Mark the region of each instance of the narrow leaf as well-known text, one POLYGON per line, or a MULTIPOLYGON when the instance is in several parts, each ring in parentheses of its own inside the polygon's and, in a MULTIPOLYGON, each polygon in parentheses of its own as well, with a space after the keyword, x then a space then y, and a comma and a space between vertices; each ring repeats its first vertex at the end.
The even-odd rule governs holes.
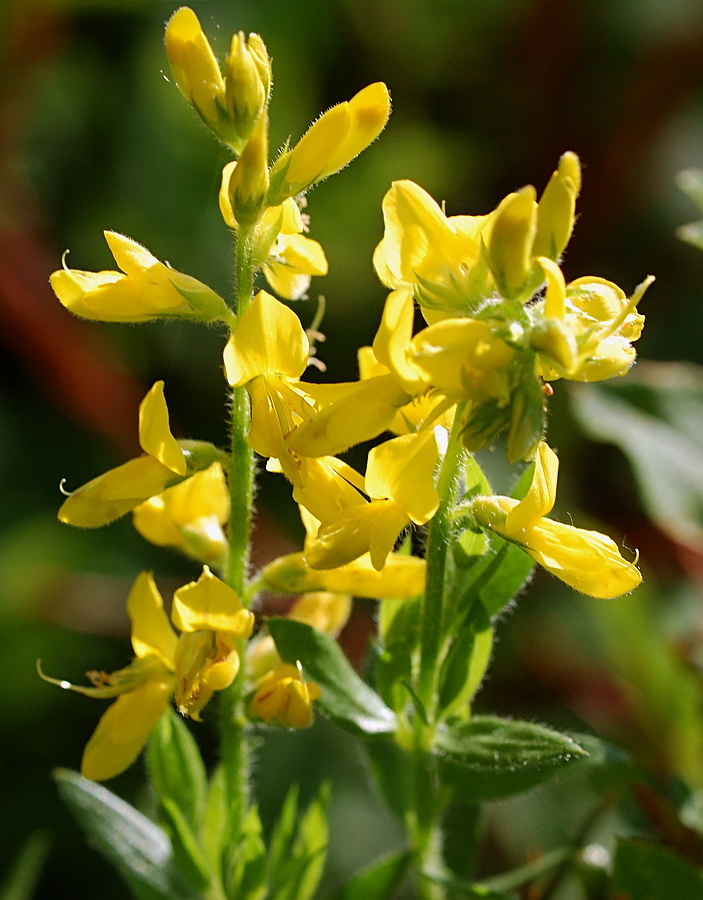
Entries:
POLYGON ((198 831, 202 825, 207 789, 207 775, 198 747, 186 723, 170 708, 159 720, 149 739, 147 761, 157 795, 162 803, 167 801, 177 806, 192 831, 198 831))
POLYGON ((355 672, 334 639, 304 623, 281 618, 272 618, 268 623, 278 651, 284 661, 294 664, 299 661, 302 665, 306 677, 319 685, 322 693, 319 703, 335 723, 349 732, 368 736, 393 733, 396 726, 395 714, 382 700, 355 672))
POLYGON ((369 867, 358 873, 345 885, 333 894, 332 900, 385 900, 393 895, 404 875, 412 856, 410 852, 401 851, 384 857, 369 867))
POLYGON ((473 801, 497 798, 521 792, 549 780, 567 766, 586 756, 587 752, 571 738, 538 724, 489 716, 476 716, 471 721, 444 730, 438 734, 436 747, 440 757, 439 761, 447 782, 452 785, 458 798, 473 801))
POLYGON ((59 769, 54 774, 60 793, 98 850, 117 868, 139 900, 198 900, 200 893, 190 886, 175 865, 171 843, 164 831, 127 803, 104 787, 69 770, 59 769))

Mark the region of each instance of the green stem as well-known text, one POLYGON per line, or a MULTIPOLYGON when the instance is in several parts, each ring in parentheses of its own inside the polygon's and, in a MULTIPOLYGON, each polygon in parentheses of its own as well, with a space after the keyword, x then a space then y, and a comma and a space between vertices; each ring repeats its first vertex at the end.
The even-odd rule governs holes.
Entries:
MULTIPOLYGON (((230 428, 231 432, 231 453, 229 469, 229 485, 231 500, 231 510, 228 534, 229 546, 226 581, 236 591, 243 603, 246 603, 250 556, 250 543, 255 487, 255 457, 248 440, 251 418, 251 411, 248 393, 243 386, 232 391, 230 428)), ((242 706, 245 675, 244 661, 247 641, 240 641, 239 652, 242 665, 238 676, 229 688, 221 692, 220 720, 221 736, 221 758, 225 768, 228 790, 230 814, 233 820, 242 820, 249 807, 250 752, 242 706)), ((237 234, 235 257, 236 311, 239 317, 249 305, 253 291, 253 267, 251 259, 251 231, 241 228, 237 234)))
POLYGON ((465 451, 460 441, 460 425, 462 408, 460 404, 456 411, 455 419, 439 474, 437 489, 440 500, 438 509, 430 524, 426 550, 426 584, 423 611, 421 661, 417 693, 424 705, 429 719, 433 720, 432 708, 435 695, 437 671, 442 638, 445 594, 445 581, 447 573, 447 559, 453 522, 452 517, 457 487, 461 473, 460 464, 465 451))

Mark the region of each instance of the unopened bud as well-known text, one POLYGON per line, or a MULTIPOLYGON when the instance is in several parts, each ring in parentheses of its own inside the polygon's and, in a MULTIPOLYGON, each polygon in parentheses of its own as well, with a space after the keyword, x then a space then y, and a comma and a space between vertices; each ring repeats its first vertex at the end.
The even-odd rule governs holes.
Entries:
POLYGON ((520 299, 531 271, 533 260, 532 251, 537 219, 537 209, 535 188, 528 186, 519 191, 508 195, 499 205, 495 212, 488 240, 488 255, 490 267, 499 290, 508 299, 520 299))
POLYGON ((268 201, 273 205, 280 203, 288 197, 296 195, 344 167, 376 139, 386 125, 390 112, 390 95, 385 84, 378 82, 368 86, 356 94, 351 100, 332 107, 313 124, 293 149, 282 153, 272 169, 272 195, 268 201))
POLYGON ((539 201, 537 217, 537 230, 534 243, 534 254, 545 256, 553 260, 559 259, 571 236, 575 219, 575 205, 581 186, 581 172, 578 157, 572 152, 567 152, 560 158, 557 170, 552 175, 539 201))
POLYGON ((165 34, 166 51, 171 69, 176 83, 186 99, 194 108, 209 127, 218 134, 223 116, 225 99, 225 85, 218 62, 193 10, 187 7, 182 7, 175 12, 167 24, 165 34))
POLYGON ((258 34, 250 34, 246 40, 242 31, 233 36, 230 51, 225 62, 225 86, 227 107, 233 123, 235 135, 231 142, 235 151, 241 152, 249 139, 259 118, 264 115, 269 95, 271 83, 271 64, 264 42, 258 34))
POLYGON ((241 226, 250 226, 258 220, 264 208, 269 183, 268 164, 268 149, 267 116, 261 115, 254 130, 229 178, 228 188, 230 205, 236 222, 241 226))

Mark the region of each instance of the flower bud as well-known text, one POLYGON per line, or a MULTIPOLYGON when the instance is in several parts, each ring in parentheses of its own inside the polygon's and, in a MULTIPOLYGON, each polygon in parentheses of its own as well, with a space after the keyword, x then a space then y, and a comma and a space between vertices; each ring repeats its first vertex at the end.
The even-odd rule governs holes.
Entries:
POLYGON ((218 134, 225 110, 225 85, 218 62, 195 14, 189 7, 182 7, 175 12, 167 24, 165 34, 166 51, 175 81, 184 96, 210 128, 218 134))
POLYGON ((331 108, 314 123, 292 150, 284 152, 271 169, 272 182, 271 193, 268 199, 270 205, 280 204, 286 198, 302 192, 345 166, 375 140, 386 125, 390 112, 390 95, 385 84, 378 82, 368 86, 356 94, 350 101, 341 103, 331 108))
POLYGON ((258 120, 264 115, 269 95, 271 83, 271 63, 264 42, 258 34, 250 34, 246 40, 242 31, 233 36, 230 51, 225 61, 225 86, 227 107, 232 120, 237 138, 232 143, 236 150, 240 151, 246 144, 258 120))
POLYGON ((535 237, 533 251, 535 255, 543 255, 555 261, 560 257, 570 238, 575 220, 575 203, 581 188, 581 172, 578 157, 572 152, 567 152, 560 158, 557 170, 552 175, 539 201, 537 216, 537 231, 535 237))
POLYGON ((537 220, 537 205, 535 201, 535 189, 530 185, 519 191, 508 195, 498 206, 492 223, 488 240, 488 254, 490 267, 499 290, 507 299, 522 299, 522 295, 532 268, 532 250, 537 220))
POLYGON ((263 114, 259 119, 254 130, 229 178, 228 186, 229 200, 234 217, 240 226, 250 226, 256 223, 264 209, 264 203, 269 184, 268 167, 268 148, 267 117, 263 114))

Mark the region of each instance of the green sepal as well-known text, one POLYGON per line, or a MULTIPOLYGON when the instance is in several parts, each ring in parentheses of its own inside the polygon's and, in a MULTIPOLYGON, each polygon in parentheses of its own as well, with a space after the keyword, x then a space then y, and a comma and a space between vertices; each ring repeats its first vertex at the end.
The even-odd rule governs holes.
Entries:
POLYGON ((370 736, 394 733, 397 724, 395 714, 383 701, 355 672, 337 643, 332 637, 304 623, 282 618, 274 618, 267 621, 279 654, 284 661, 293 664, 300 662, 307 679, 316 682, 321 688, 320 706, 339 727, 354 734, 370 736))
POLYGON ((60 769, 53 772, 60 794, 90 838, 94 846, 117 868, 138 900, 201 900, 201 892, 189 884, 175 862, 171 841, 161 828, 127 803, 103 786, 87 779, 70 770, 60 769))
POLYGON ((628 900, 672 900, 672 898, 697 898, 703 896, 703 873, 699 867, 694 865, 660 845, 639 839, 620 839, 617 844, 614 861, 610 896, 628 898, 628 900))
POLYGON ((534 723, 504 719, 492 716, 477 716, 467 723, 446 727, 438 732, 435 747, 444 781, 452 787, 457 798, 472 801, 495 799, 524 791, 548 781, 568 766, 587 756, 587 752, 570 737, 534 723))
POLYGON ((546 428, 546 400, 542 383, 535 372, 535 357, 533 352, 523 351, 518 383, 513 393, 510 408, 510 420, 507 441, 507 452, 508 462, 512 464, 532 457, 544 435, 546 428))
POLYGON ((147 763, 155 791, 162 805, 169 802, 178 808, 182 817, 193 832, 198 832, 202 825, 208 787, 206 770, 196 743, 183 719, 178 716, 170 707, 160 718, 150 736, 147 753, 147 763))
POLYGON ((267 868, 266 849, 262 835, 262 827, 257 807, 251 806, 243 821, 239 823, 237 841, 232 843, 228 849, 227 869, 228 873, 226 892, 229 900, 262 900, 267 894, 267 883, 266 872, 267 868))
POLYGON ((189 314, 174 316, 178 318, 185 318, 206 323, 224 321, 232 324, 236 321, 236 317, 223 298, 205 285, 203 290, 188 290, 178 285, 175 281, 171 281, 172 286, 186 301, 192 307, 192 313, 189 314))
POLYGON ((342 887, 333 894, 331 900, 385 900, 393 895, 405 874, 413 855, 406 851, 400 851, 385 856, 379 860, 355 875, 342 887))
POLYGON ((454 713, 461 714, 462 707, 468 713, 468 705, 475 694, 483 679, 490 660, 493 644, 493 629, 483 607, 479 604, 454 636, 442 663, 439 676, 438 703, 442 717, 446 718, 454 713))
POLYGON ((328 783, 323 783, 318 793, 299 820, 294 842, 290 846, 288 857, 278 868, 275 883, 270 876, 268 899, 273 900, 311 900, 319 885, 324 868, 328 843, 327 807, 329 801, 330 789, 328 783))
POLYGON ((172 844, 174 854, 178 867, 192 884, 200 889, 206 888, 211 883, 211 875, 207 861, 195 836, 181 808, 172 800, 161 797, 160 801, 162 818, 172 844))

